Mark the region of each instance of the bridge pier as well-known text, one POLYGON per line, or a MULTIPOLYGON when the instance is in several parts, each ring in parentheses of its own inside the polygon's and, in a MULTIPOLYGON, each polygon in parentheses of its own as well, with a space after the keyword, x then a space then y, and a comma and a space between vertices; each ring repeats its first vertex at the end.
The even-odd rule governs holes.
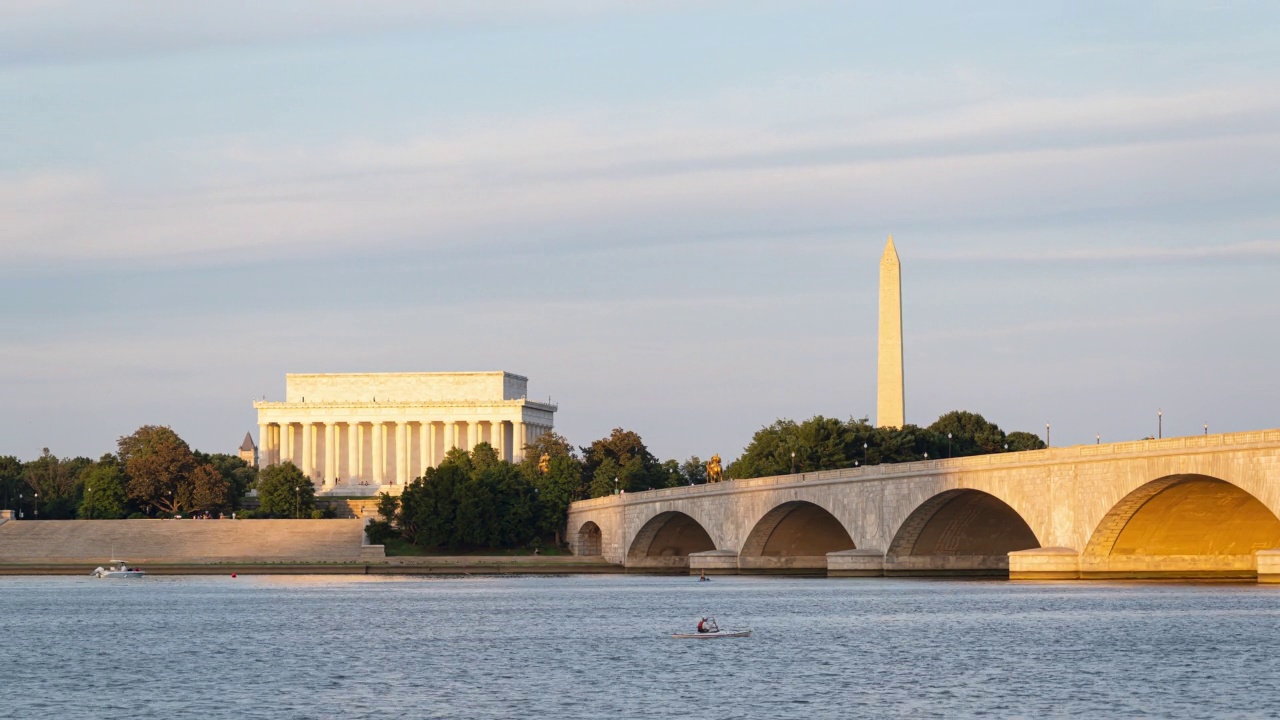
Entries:
POLYGON ((738 561, 739 574, 748 575, 802 575, 825 576, 827 572, 827 559, 825 555, 815 556, 739 556, 738 561))
POLYGON ((882 550, 870 549, 855 549, 827 553, 827 576, 832 577, 881 577, 885 575, 885 554, 882 550))
POLYGON ((1080 553, 1076 549, 1065 547, 1048 547, 1009 552, 1009 580, 1063 580, 1080 578, 1080 553))
POLYGON ((739 572, 738 553, 732 550, 714 550, 709 551, 689 553, 689 571, 691 575, 704 573, 710 575, 733 575, 739 572))
POLYGON ((1258 583, 1280 584, 1280 549, 1270 549, 1256 551, 1257 579, 1258 583))

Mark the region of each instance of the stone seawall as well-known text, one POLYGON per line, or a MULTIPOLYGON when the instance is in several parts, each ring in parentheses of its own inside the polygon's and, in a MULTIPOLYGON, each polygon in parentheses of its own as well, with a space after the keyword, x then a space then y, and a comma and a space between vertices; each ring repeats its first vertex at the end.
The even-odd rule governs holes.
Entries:
POLYGON ((0 565, 35 564, 52 565, 101 564, 116 558, 138 563, 162 563, 185 564, 241 562, 356 562, 369 557, 364 542, 364 520, 88 520, 66 521, 11 521, 0 524, 0 565))

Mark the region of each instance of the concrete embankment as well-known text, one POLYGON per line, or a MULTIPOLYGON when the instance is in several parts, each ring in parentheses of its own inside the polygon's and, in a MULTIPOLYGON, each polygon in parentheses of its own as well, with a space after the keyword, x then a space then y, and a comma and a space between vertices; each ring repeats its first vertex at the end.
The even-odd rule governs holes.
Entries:
POLYGON ((14 521, 0 522, 0 575, 26 575, 41 574, 84 575, 113 559, 123 559, 153 574, 508 574, 555 574, 621 572, 622 568, 599 557, 549 556, 482 557, 476 556, 384 557, 382 546, 366 544, 363 520, 144 520, 14 521))
POLYGON ((0 564, 66 565, 101 564, 116 558, 138 563, 173 564, 236 562, 356 562, 367 558, 364 542, 364 521, 355 519, 341 520, 152 520, 129 520, 8 521, 0 525, 0 564))

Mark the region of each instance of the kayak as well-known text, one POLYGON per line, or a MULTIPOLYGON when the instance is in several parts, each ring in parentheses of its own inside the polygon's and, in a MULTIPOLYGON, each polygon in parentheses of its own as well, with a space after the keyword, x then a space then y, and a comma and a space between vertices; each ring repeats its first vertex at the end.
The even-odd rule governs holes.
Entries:
POLYGON ((736 630, 726 630, 728 629, 702 633, 680 633, 672 634, 672 639, 707 639, 730 638, 741 638, 750 637, 752 632, 750 629, 736 630))

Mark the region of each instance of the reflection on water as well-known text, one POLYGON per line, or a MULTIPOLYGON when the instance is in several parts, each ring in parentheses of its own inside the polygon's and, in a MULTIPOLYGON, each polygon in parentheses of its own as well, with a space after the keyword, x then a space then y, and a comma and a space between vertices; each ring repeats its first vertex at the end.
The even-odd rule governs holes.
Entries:
POLYGON ((1269 717, 1280 708, 1280 587, 1212 584, 1016 584, 1004 582, 723 577, 701 584, 690 578, 626 576, 530 577, 160 577, 116 582, 78 578, 0 578, 0 716, 81 718, 260 717, 620 718, 641 717, 765 718, 1021 716, 1164 717, 1269 717), (691 642, 667 638, 711 613, 727 626, 750 625, 756 632, 752 639, 691 642))

